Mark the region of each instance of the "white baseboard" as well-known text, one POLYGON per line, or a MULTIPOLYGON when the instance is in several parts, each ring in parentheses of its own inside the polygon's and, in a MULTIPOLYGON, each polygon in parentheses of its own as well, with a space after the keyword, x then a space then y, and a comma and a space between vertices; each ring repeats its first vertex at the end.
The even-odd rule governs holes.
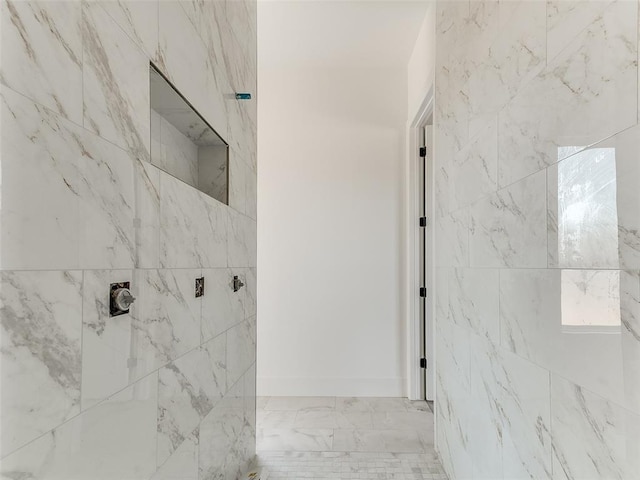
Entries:
POLYGON ((362 378, 290 378, 268 377, 257 377, 257 396, 334 396, 357 397, 406 397, 406 378, 382 378, 378 379, 362 378))

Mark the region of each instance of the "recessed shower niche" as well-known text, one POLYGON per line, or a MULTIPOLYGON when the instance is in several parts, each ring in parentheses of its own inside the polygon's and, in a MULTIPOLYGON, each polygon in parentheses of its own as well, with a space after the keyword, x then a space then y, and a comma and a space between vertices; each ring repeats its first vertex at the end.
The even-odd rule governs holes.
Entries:
POLYGON ((151 163, 166 172, 223 203, 228 205, 228 145, 182 96, 152 65, 150 71, 151 132, 151 163))

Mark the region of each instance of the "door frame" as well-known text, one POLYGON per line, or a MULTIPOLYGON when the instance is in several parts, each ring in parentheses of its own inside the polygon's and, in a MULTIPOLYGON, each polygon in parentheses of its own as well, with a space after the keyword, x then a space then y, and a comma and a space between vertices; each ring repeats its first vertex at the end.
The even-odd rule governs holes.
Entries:
MULTIPOLYGON (((435 272, 433 262, 426 262, 425 275, 431 278, 431 291, 427 291, 425 336, 427 365, 426 380, 419 363, 422 348, 419 287, 421 287, 419 262, 420 258, 420 227, 418 223, 420 209, 419 188, 419 155, 420 141, 419 129, 426 127, 428 121, 433 114, 434 94, 432 87, 421 103, 414 118, 408 125, 408 146, 406 171, 407 175, 407 214, 406 218, 407 246, 406 310, 407 312, 408 398, 412 400, 423 400, 422 392, 426 391, 426 398, 432 401, 435 397, 435 369, 434 340, 435 330, 434 326, 435 310, 433 299, 435 272)), ((435 246, 433 225, 435 192, 433 174, 425 180, 425 186, 427 198, 425 214, 428 220, 427 227, 427 246, 430 242, 433 259, 435 246)), ((433 172, 433 139, 427 147, 427 162, 431 162, 431 166, 427 165, 427 171, 433 172)))

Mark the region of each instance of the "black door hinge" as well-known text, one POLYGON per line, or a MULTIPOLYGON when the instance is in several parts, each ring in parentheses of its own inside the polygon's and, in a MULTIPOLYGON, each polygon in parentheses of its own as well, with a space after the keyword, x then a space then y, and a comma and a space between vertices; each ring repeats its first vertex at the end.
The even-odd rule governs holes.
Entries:
POLYGON ((421 158, 425 158, 427 153, 427 151, 426 147, 420 147, 419 150, 419 155, 421 158))
POLYGON ((425 287, 420 287, 419 294, 421 298, 426 298, 427 296, 427 288, 425 287))
POLYGON ((427 367, 427 359, 425 358, 421 358, 420 361, 420 367, 426 369, 427 367))
POLYGON ((426 227, 427 225, 427 217, 420 217, 419 220, 419 226, 422 227, 426 227))

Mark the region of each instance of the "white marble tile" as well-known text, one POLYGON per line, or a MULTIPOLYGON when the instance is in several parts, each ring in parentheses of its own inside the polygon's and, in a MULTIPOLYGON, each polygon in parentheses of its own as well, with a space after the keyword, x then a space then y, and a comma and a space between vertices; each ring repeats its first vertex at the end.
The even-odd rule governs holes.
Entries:
POLYGON ((550 479, 552 470, 552 453, 550 432, 552 427, 550 415, 550 375, 548 371, 507 352, 501 351, 503 371, 500 373, 503 386, 501 400, 502 440, 503 453, 502 457, 504 477, 511 479, 550 479))
POLYGON ((114 268, 131 268, 135 262, 134 204, 135 200, 134 185, 134 160, 127 152, 96 136, 83 131, 82 136, 76 137, 79 153, 77 161, 78 185, 73 187, 78 197, 80 214, 79 237, 79 265, 85 269, 114 268), (118 191, 118 195, 114 195, 114 191, 118 191))
POLYGON ((229 163, 229 206, 231 207, 240 213, 247 214, 247 177, 249 174, 249 168, 232 149, 230 152, 229 163))
POLYGON ((256 333, 255 324, 248 319, 231 328, 227 332, 227 358, 226 362, 227 368, 227 384, 229 387, 239 380, 246 371, 256 361, 256 333))
POLYGON ((146 377, 98 405, 90 409, 3 459, 0 468, 0 475, 4 478, 24 478, 82 480, 100 480, 149 478, 156 469, 155 454, 157 374, 155 373, 146 377))
POLYGON ((0 258, 2 269, 59 269, 79 267, 78 255, 79 243, 78 233, 79 211, 75 189, 78 177, 73 156, 75 148, 73 135, 69 132, 69 124, 50 112, 3 86, 2 91, 2 135, 0 146, 2 153, 3 198, 1 215, 2 229, 2 257, 0 258))
POLYGON ((589 478, 626 479, 637 478, 640 474, 640 417, 554 374, 551 383, 551 404, 553 432, 553 479, 589 478))
POLYGON ((244 406, 245 424, 252 430, 251 434, 253 437, 253 442, 255 445, 255 434, 257 419, 257 409, 256 400, 257 384, 256 382, 257 366, 255 363, 246 373, 244 376, 244 406))
POLYGON ((640 204, 640 195, 637 186, 640 181, 640 166, 636 160, 640 149, 640 128, 634 127, 601 143, 570 156, 547 170, 549 266, 567 268, 607 268, 640 269, 640 218, 637 214, 640 204))
POLYGON ((203 340, 207 340, 224 332, 232 326, 244 320, 244 298, 247 291, 246 287, 241 289, 237 292, 233 292, 233 277, 240 272, 231 269, 221 268, 219 269, 203 269, 203 274, 205 281, 205 294, 203 298, 201 335, 203 340))
POLYGON ((488 112, 495 115, 517 92, 525 84, 545 67, 546 25, 546 6, 544 2, 533 1, 527 2, 505 2, 486 1, 482 2, 471 2, 471 16, 468 29, 477 29, 477 32, 467 30, 465 37, 470 40, 466 52, 467 67, 470 73, 465 92, 469 97, 470 108, 474 115, 470 119, 470 132, 478 116, 488 112), (474 11, 483 11, 483 19, 479 23, 474 11))
POLYGON ((133 160, 126 152, 5 88, 3 92, 3 139, 2 143, 4 188, 2 216, 3 228, 3 269, 73 268, 132 268, 134 259, 133 207, 134 201, 133 160), (113 195, 114 188, 118 190, 119 195, 113 195))
POLYGON ((82 336, 83 340, 82 363, 82 408, 87 409, 142 377, 145 365, 136 361, 141 351, 147 351, 148 344, 138 345, 136 341, 137 336, 133 326, 132 316, 128 314, 115 317, 109 317, 109 287, 111 283, 133 281, 133 272, 129 270, 116 270, 114 271, 85 271, 83 282, 83 321, 82 336), (133 345, 137 347, 131 352, 133 345))
POLYGON ((249 318, 257 314, 257 268, 245 268, 243 269, 238 269, 243 282, 245 283, 243 301, 245 318, 249 318))
POLYGON ((436 233, 436 239, 435 243, 438 254, 435 260, 437 266, 441 267, 458 266, 469 266, 469 236, 470 218, 468 209, 460 209, 449 215, 437 218, 435 223, 436 233))
POLYGON ((257 399, 257 408, 260 410, 264 410, 266 405, 269 400, 270 397, 260 396, 258 396, 257 399))
POLYGON ((330 410, 335 409, 337 401, 335 397, 290 397, 282 396, 280 397, 269 397, 266 403, 263 407, 265 411, 296 411, 304 409, 308 409, 319 410, 319 409, 330 410))
MULTIPOLYGON (((405 430, 414 430, 418 431, 431 429, 433 424, 433 416, 424 412, 417 411, 413 412, 372 412, 373 428, 378 429, 405 430)), ((358 428, 367 428, 365 427, 355 427, 358 428)))
POLYGON ((238 151, 244 158, 251 158, 257 148, 256 135, 257 114, 256 87, 257 37, 254 23, 257 17, 256 3, 244 1, 224 2, 201 2, 183 1, 181 3, 206 45, 212 76, 215 82, 213 89, 216 94, 215 101, 223 101, 229 129, 228 140, 233 149, 238 151), (236 101, 234 92, 246 92, 255 95, 251 101, 236 101), (206 21, 213 17, 214 22, 206 21))
POLYGON ((158 268, 160 264, 160 244, 160 171, 149 163, 142 161, 135 161, 134 189, 135 193, 135 217, 134 222, 135 246, 135 267, 140 268, 158 268))
POLYGON ((637 2, 620 1, 611 4, 597 19, 572 40, 562 52, 551 61, 540 75, 526 85, 500 114, 499 127, 499 158, 498 173, 499 185, 504 186, 535 172, 562 159, 568 147, 580 148, 591 145, 635 124, 637 120, 637 52, 637 2))
POLYGON ((161 171, 160 176, 160 263, 164 268, 227 267, 226 247, 227 241, 227 216, 226 207, 190 186, 161 171))
POLYGON ((162 465, 209 413, 226 391, 225 344, 225 336, 219 336, 176 360, 160 370, 158 392, 158 448, 157 457, 158 465, 162 465))
POLYGON ((228 261, 230 267, 255 267, 257 264, 257 251, 256 247, 257 229, 256 221, 244 215, 238 213, 230 209, 228 212, 229 219, 228 242, 228 261))
POLYGON ((244 423, 244 404, 243 400, 244 390, 244 383, 238 381, 202 421, 200 425, 199 464, 200 479, 205 480, 220 478, 235 478, 231 476, 225 476, 225 471, 234 469, 233 454, 229 454, 237 445, 237 441, 241 434, 244 423))
POLYGON ((501 272, 500 311, 502 344, 514 352, 618 404, 640 413, 640 379, 632 373, 640 361, 640 343, 637 336, 640 314, 640 289, 638 272, 606 270, 511 270, 501 272))
MULTIPOLYGON (((314 428, 321 429, 331 428, 336 429, 370 429, 374 428, 373 414, 368 412, 342 412, 323 410, 315 410, 308 409, 297 412, 293 428, 310 429, 314 428)), ((263 428, 268 428, 262 421, 259 425, 263 428)), ((382 426, 376 425, 376 428, 389 428, 386 426, 382 426)), ((288 413, 286 412, 267 412, 271 414, 276 413, 288 413)), ((383 423, 381 418, 379 423, 383 423)))
POLYGON ((149 160, 150 138, 149 110, 150 106, 148 58, 105 11, 99 4, 89 2, 83 4, 83 78, 84 126, 104 138, 128 150, 139 160, 149 160))
POLYGON ((0 71, 0 76, 2 83, 78 124, 82 124, 82 37, 81 26, 82 6, 80 2, 14 1, 3 1, 1 7, 2 43, 1 47, 2 65, 0 71))
MULTIPOLYGON (((466 410, 461 410, 456 423, 452 424, 446 420, 444 414, 438 414, 436 422, 439 426, 436 431, 436 444, 445 471, 454 478, 472 478, 472 463, 471 458, 466 448, 466 433, 464 429, 466 424, 461 420, 466 410)), ((449 407, 453 406, 451 402, 446 402, 449 407)), ((443 404, 445 401, 441 402, 437 400, 436 401, 443 404)))
POLYGON ((461 327, 469 329, 478 335, 485 337, 495 344, 499 343, 500 335, 499 312, 499 271, 495 269, 466 269, 458 268, 451 271, 448 284, 449 312, 452 320, 461 327))
POLYGON ((226 107, 224 95, 235 96, 224 75, 215 76, 211 67, 212 59, 205 44, 187 15, 180 2, 159 2, 159 42, 158 67, 203 117, 223 138, 227 139, 228 129, 226 107))
POLYGON ((546 179, 545 172, 540 172, 524 179, 477 202, 471 207, 469 244, 470 266, 475 267, 547 267, 546 240, 546 179))
POLYGON ((349 429, 337 429, 333 431, 333 451, 378 452, 396 452, 400 453, 421 452, 424 448, 416 431, 404 430, 349 429))
POLYGON ((293 428, 295 424, 296 416, 299 412, 296 410, 276 410, 272 411, 260 410, 257 415, 257 422, 260 428, 273 429, 284 429, 293 428))
POLYGON ((409 400, 408 398, 404 400, 407 406, 408 412, 423 412, 432 413, 433 411, 431 406, 424 400, 409 400))
POLYGON ((198 473, 198 467, 199 463, 198 459, 199 449, 199 431, 197 428, 192 434, 187 437, 177 449, 155 473, 150 480, 199 480, 198 473))
POLYGON ((469 450, 469 418, 471 414, 470 387, 470 336, 469 331, 449 322, 439 322, 435 325, 437 329, 436 340, 437 367, 436 372, 436 399, 434 403, 436 411, 436 444, 448 473, 455 478, 472 478, 472 460, 469 450))
POLYGON ((255 157, 253 160, 253 167, 250 167, 249 172, 245 179, 246 183, 245 189, 246 193, 246 215, 253 219, 257 219, 257 199, 258 195, 257 190, 257 175, 256 166, 257 160, 255 157))
POLYGON ((352 479, 362 478, 400 480, 444 480, 448 478, 442 469, 440 462, 433 453, 428 454, 420 453, 403 454, 351 452, 261 452, 257 460, 257 467, 268 471, 269 479, 280 480, 288 478, 303 478, 307 477, 324 480, 333 479, 352 479))
POLYGON ((501 398, 499 371, 499 354, 495 345, 485 339, 475 335, 470 335, 470 394, 468 407, 467 446, 470 457, 472 461, 473 478, 503 478, 502 451, 502 445, 503 429, 499 411, 501 398))
POLYGON ((174 269, 172 270, 152 270, 136 271, 134 275, 135 289, 137 296, 137 301, 132 311, 135 328, 141 332, 145 332, 151 345, 156 347, 158 360, 154 365, 159 366, 182 355, 200 345, 200 338, 202 298, 195 298, 195 279, 201 276, 201 269, 174 269))
POLYGON ((80 407, 82 300, 82 271, 61 271, 35 272, 1 272, 0 277, 0 331, 2 400, 0 404, 0 422, 2 426, 0 438, 0 454, 4 456, 79 413, 80 407))
POLYGON ((454 155, 453 161, 449 165, 449 180, 450 184, 448 190, 451 196, 449 203, 451 209, 455 210, 464 207, 496 190, 497 180, 497 164, 498 160, 497 151, 497 115, 468 145, 454 155))
POLYGON ((547 59, 552 60, 576 37, 587 27, 593 23, 599 20, 603 12, 615 0, 601 0, 597 1, 581 0, 547 0, 547 59))
POLYGON ((259 428, 257 434, 257 446, 258 451, 285 451, 292 450, 315 451, 330 451, 331 449, 334 436, 334 430, 330 429, 263 429, 259 428))
POLYGON ((395 397, 337 397, 335 405, 336 411, 341 412, 407 412, 407 406, 403 398, 395 397))
MULTIPOLYGON (((253 95, 251 100, 238 101, 231 96, 225 96, 226 106, 226 110, 228 115, 229 129, 229 143, 232 147, 243 159, 254 160, 257 149, 257 124, 256 105, 257 99, 255 81, 245 87, 241 87, 243 92, 250 93, 253 95)), ((250 164, 250 168, 255 168, 255 164, 250 164)))
POLYGON ((158 43, 158 1, 154 0, 141 2, 136 0, 108 0, 99 2, 102 7, 137 45, 145 52, 148 59, 155 61, 157 57, 158 43))
POLYGON ((550 414, 549 371, 483 340, 476 336, 472 342, 471 375, 472 407, 469 435, 475 470, 483 473, 476 476, 483 478, 492 475, 497 478, 522 479, 530 478, 551 479, 551 423, 550 414))

